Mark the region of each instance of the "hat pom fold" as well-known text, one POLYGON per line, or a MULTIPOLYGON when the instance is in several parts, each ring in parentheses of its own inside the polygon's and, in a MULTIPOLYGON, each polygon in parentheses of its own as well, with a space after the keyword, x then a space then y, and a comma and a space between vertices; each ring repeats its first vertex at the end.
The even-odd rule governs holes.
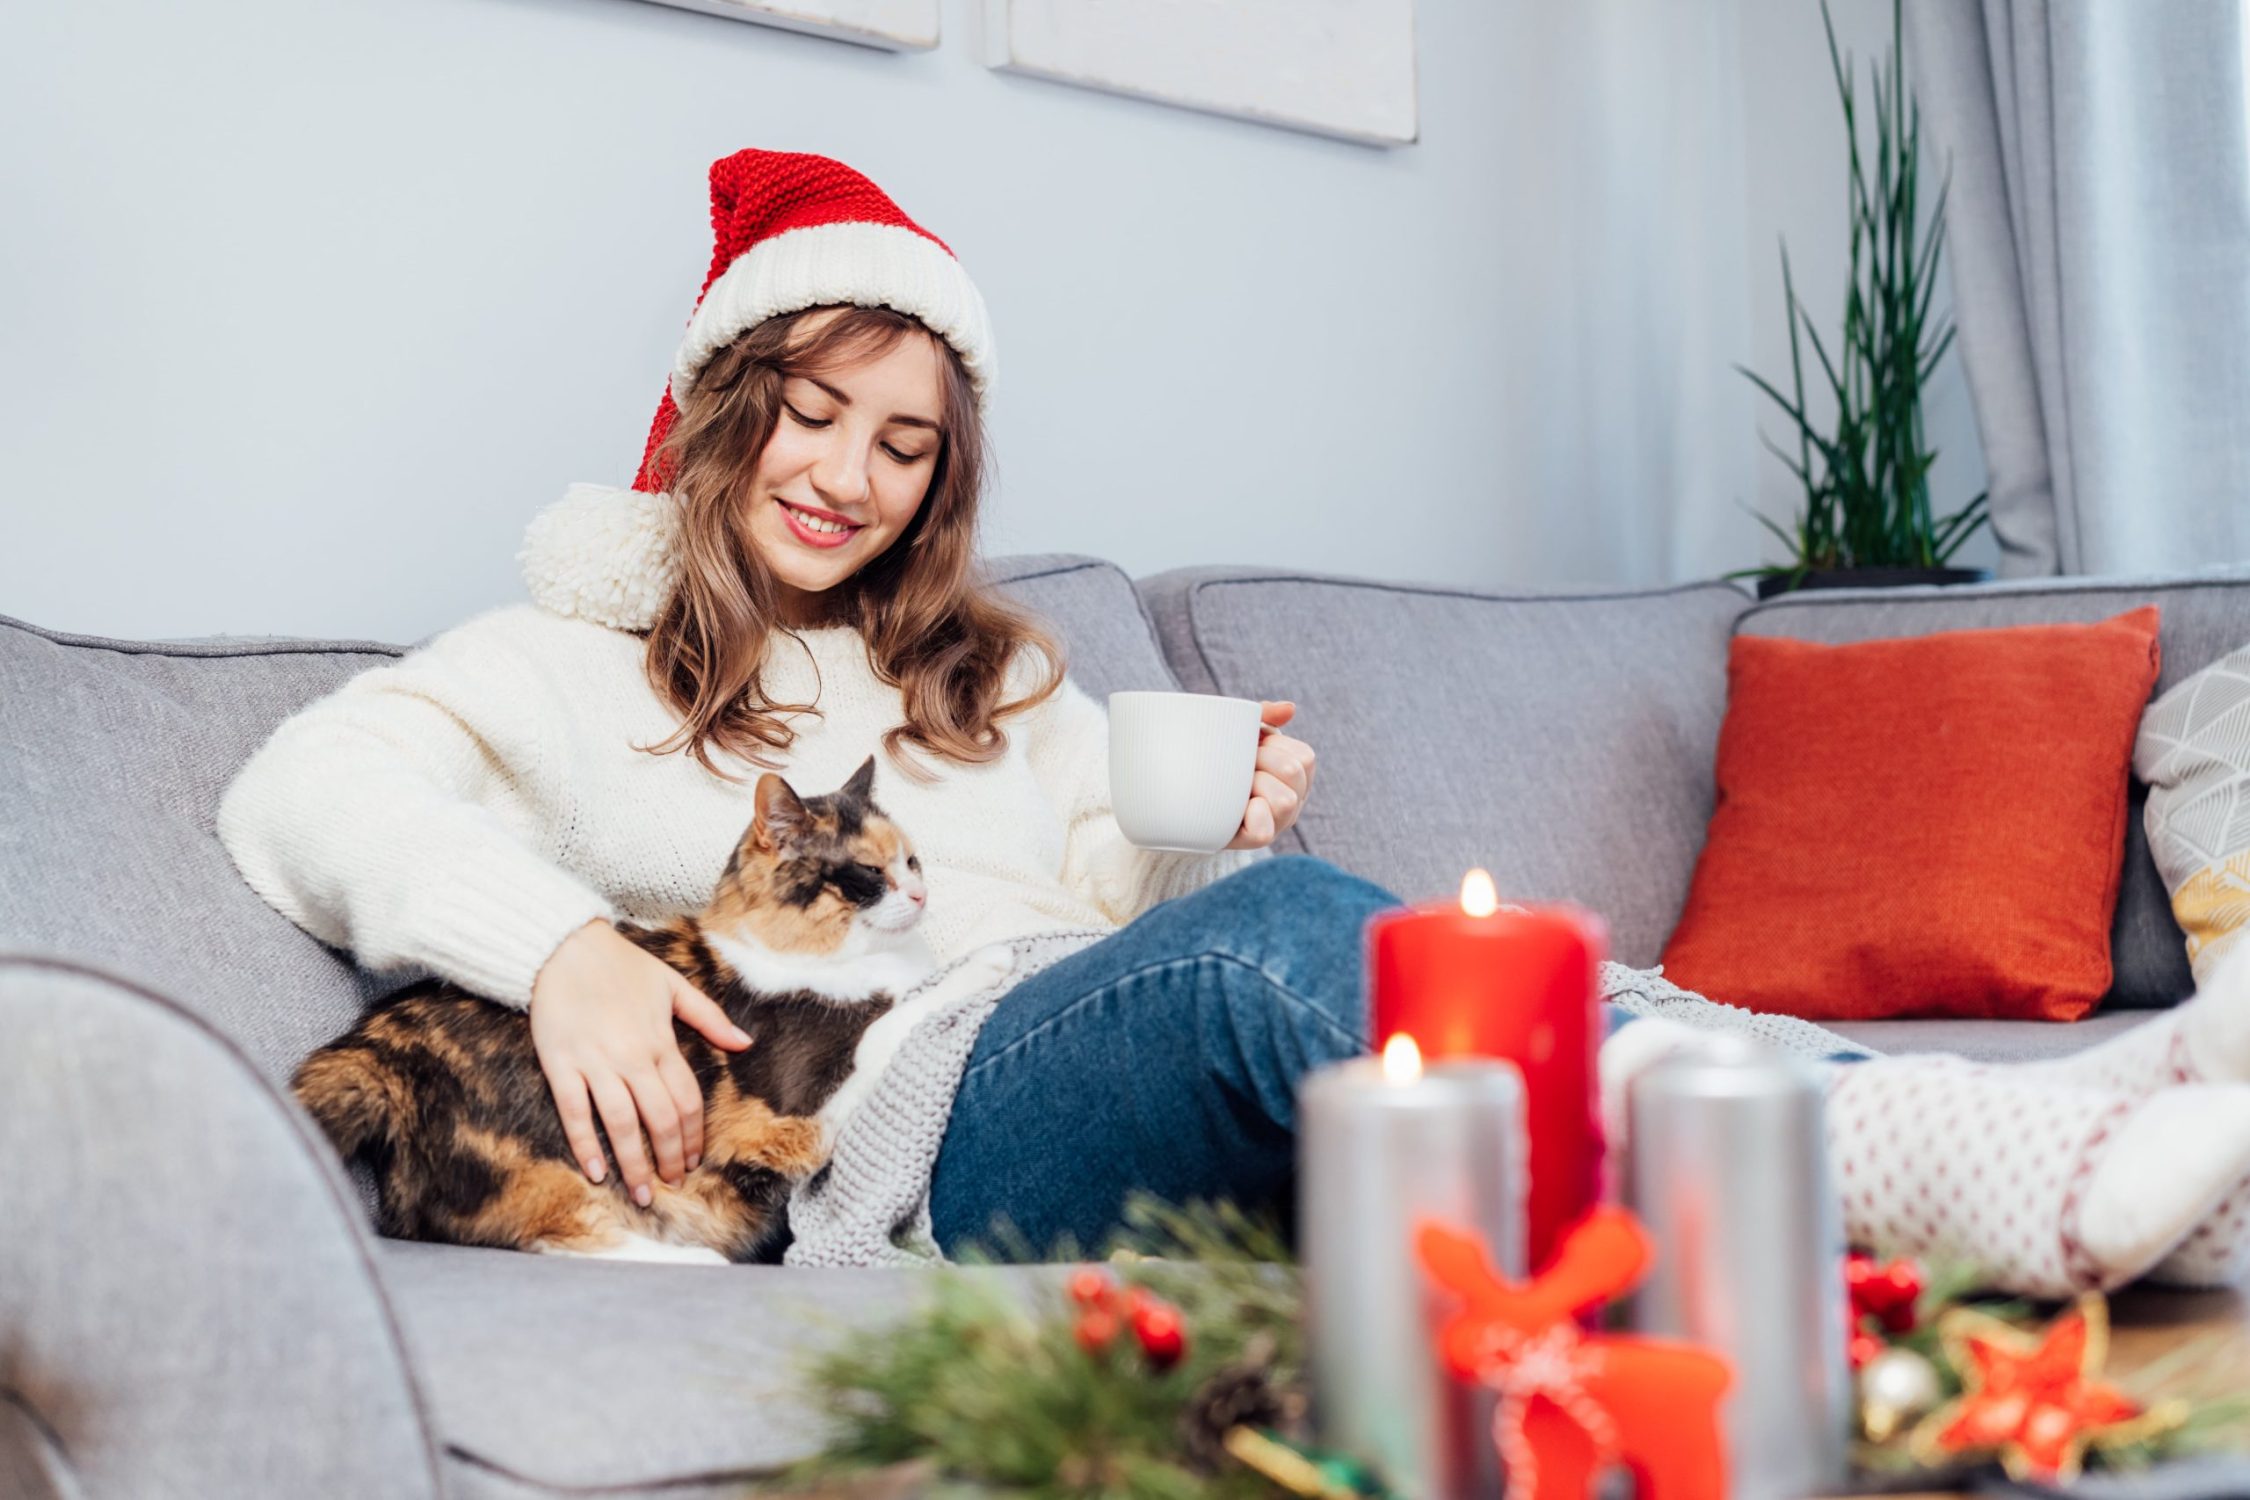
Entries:
POLYGON ((679 562, 679 515, 672 496, 575 483, 560 501, 543 510, 529 525, 519 559, 533 601, 554 613, 626 631, 644 632, 654 625, 677 581, 679 562))

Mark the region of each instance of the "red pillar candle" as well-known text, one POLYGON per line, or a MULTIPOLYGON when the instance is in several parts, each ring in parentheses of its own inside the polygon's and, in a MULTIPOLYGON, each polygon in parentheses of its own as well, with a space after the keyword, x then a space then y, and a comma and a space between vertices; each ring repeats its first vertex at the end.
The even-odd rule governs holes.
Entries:
POLYGON ((1597 917, 1571 906, 1499 906, 1484 871, 1472 871, 1459 903, 1435 904, 1379 915, 1368 926, 1374 1045, 1379 1051, 1395 1033, 1408 1033, 1430 1060, 1464 1055, 1503 1058, 1519 1067, 1525 1082, 1528 1146, 1527 1252, 1533 1271, 1544 1267, 1564 1232, 1598 1200, 1602 1148, 1596 1063, 1599 1042, 1598 967, 1606 952, 1606 931, 1597 917))

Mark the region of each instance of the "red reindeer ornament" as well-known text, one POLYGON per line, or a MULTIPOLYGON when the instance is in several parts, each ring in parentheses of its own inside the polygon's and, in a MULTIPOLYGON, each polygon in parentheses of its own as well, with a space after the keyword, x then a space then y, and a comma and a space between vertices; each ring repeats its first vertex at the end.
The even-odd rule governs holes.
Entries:
POLYGON ((1439 1330, 1442 1355, 1455 1377, 1489 1386, 1499 1397, 1494 1429, 1512 1500, 1581 1500, 1604 1467, 1619 1463, 1630 1469, 1643 1500, 1723 1500, 1727 1486, 1719 1403, 1732 1378, 1727 1362, 1699 1348, 1657 1339, 1585 1333, 1575 1316, 1631 1288, 1645 1272, 1655 1252, 1649 1237, 1629 1212, 1607 1206, 1593 1210, 1568 1232, 1547 1269, 1527 1282, 1511 1282, 1496 1271, 1484 1246, 1473 1235, 1438 1222, 1425 1223, 1417 1233, 1417 1252, 1429 1278, 1461 1299, 1439 1330))

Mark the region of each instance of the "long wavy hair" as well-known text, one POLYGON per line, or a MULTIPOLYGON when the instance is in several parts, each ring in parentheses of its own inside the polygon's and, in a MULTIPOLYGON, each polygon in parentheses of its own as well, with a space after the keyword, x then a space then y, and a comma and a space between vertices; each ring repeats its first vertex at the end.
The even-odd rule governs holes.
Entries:
POLYGON ((653 689, 681 716, 680 726, 649 753, 688 752, 715 775, 741 781, 713 763, 713 746, 769 769, 797 737, 783 715, 819 712, 815 704, 776 703, 765 692, 760 671, 775 640, 796 637, 780 619, 776 581, 750 538, 748 490, 781 414, 783 381, 882 354, 910 335, 930 338, 942 355, 941 441, 929 488, 917 514, 887 550, 821 598, 831 622, 856 626, 877 679, 901 690, 904 720, 884 734, 883 749, 905 774, 924 781, 931 775, 901 753, 907 744, 954 763, 995 761, 1008 744, 999 721, 1046 700, 1061 684, 1065 658, 1054 638, 1032 615, 1001 598, 978 573, 974 543, 986 465, 984 434, 972 386, 956 354, 917 320, 889 309, 849 307, 824 324, 802 326, 815 309, 768 319, 717 352, 699 374, 656 457, 680 512, 678 581, 646 638, 645 669, 653 689))

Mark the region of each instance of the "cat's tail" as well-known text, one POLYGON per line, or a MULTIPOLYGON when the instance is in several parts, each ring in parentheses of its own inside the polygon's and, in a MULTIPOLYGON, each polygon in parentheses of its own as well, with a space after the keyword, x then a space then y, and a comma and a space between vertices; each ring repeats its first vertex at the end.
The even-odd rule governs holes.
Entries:
POLYGON ((405 1081, 371 1049, 348 1041, 315 1050, 298 1069, 291 1084, 298 1099, 313 1116, 347 1162, 368 1153, 387 1154, 401 1146, 413 1100, 405 1081))

